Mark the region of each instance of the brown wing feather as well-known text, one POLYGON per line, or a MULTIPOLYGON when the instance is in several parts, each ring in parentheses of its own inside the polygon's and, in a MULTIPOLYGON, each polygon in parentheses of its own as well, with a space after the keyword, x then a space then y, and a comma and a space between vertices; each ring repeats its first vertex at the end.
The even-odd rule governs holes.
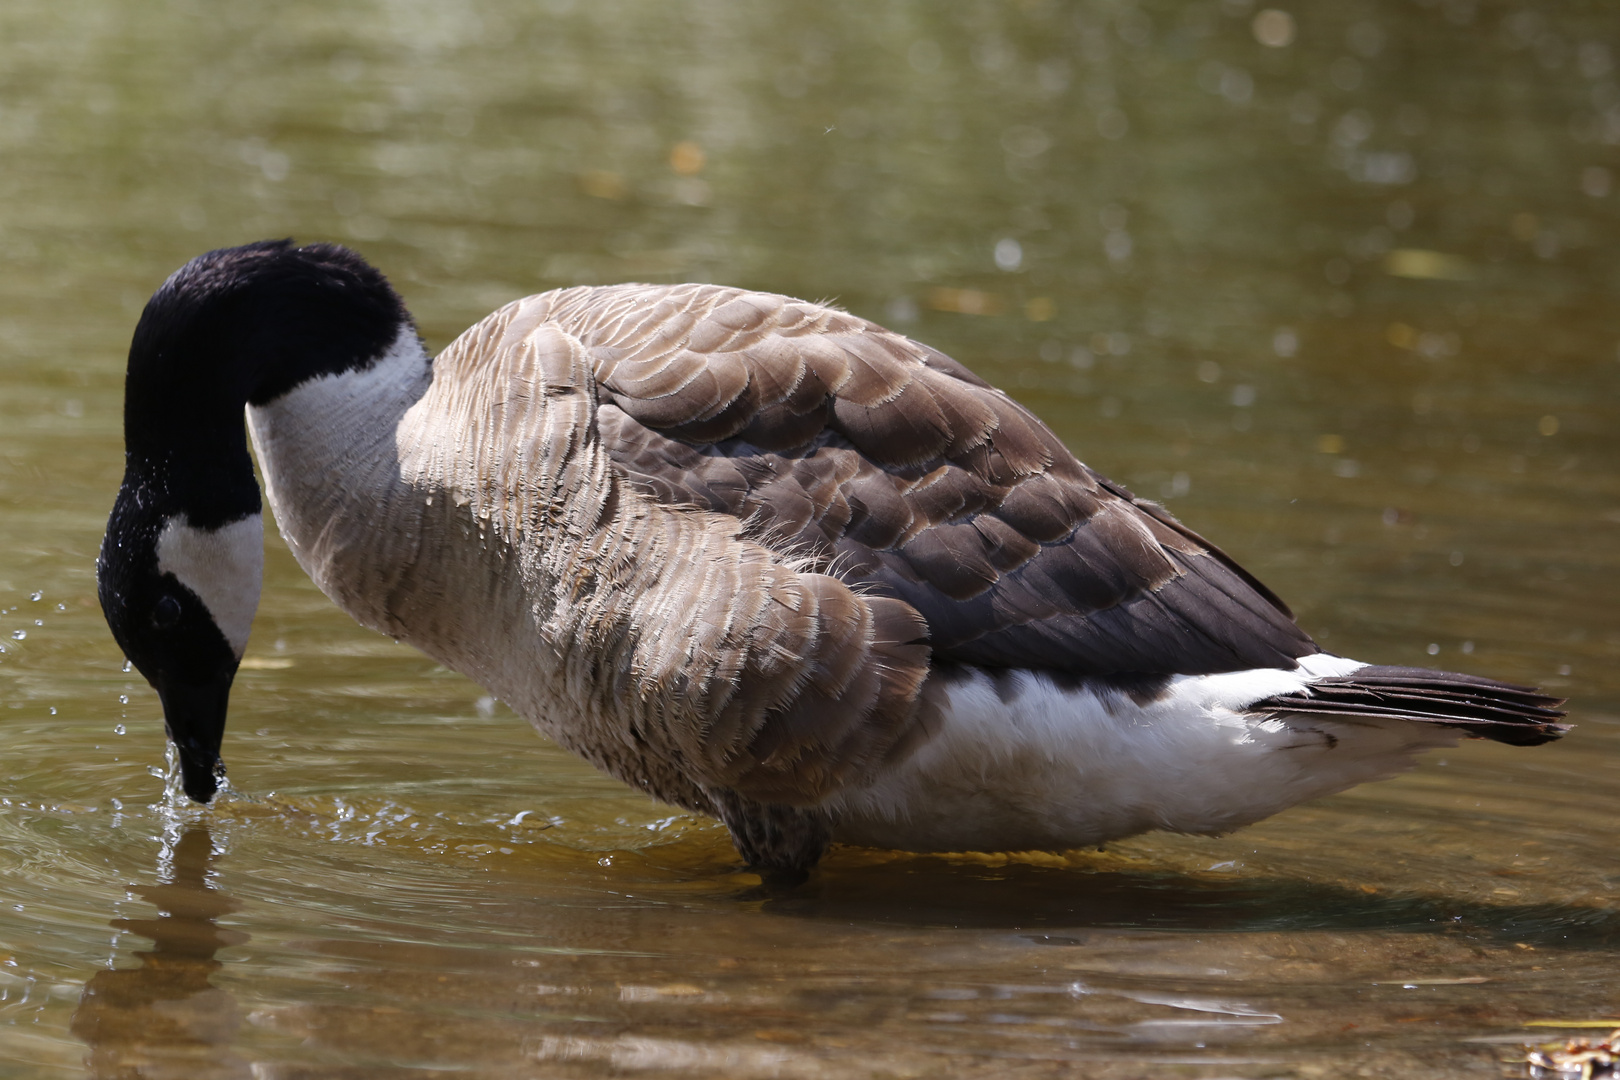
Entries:
POLYGON ((707 286, 581 288, 552 295, 550 316, 594 356, 602 406, 597 419, 605 448, 632 483, 666 504, 689 504, 747 519, 757 536, 780 551, 820 558, 828 572, 853 585, 907 602, 926 618, 935 657, 963 663, 1044 668, 1085 675, 1212 672, 1288 664, 1318 650, 1271 591, 1164 511, 1085 468, 1035 416, 943 354, 843 312, 778 296, 707 286))

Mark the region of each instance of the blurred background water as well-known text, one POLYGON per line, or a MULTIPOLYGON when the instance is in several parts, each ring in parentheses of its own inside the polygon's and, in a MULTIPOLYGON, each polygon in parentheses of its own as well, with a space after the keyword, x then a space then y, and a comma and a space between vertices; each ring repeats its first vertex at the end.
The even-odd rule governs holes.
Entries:
POLYGON ((354 3, 7 0, 0 14, 0 1066, 5 1077, 373 1077, 426 1069, 477 1076, 1471 1076, 1510 1073, 1518 1042, 1617 1015, 1620 764, 1620 308, 1620 11, 1597 2, 1114 0, 731 4, 700 0, 358 0, 354 3), (123 355, 140 306, 170 271, 204 249, 284 235, 349 242, 393 277, 435 350, 500 302, 579 282, 706 280, 828 299, 945 349, 1031 406, 1091 465, 1167 505, 1266 579, 1328 648, 1384 663, 1428 663, 1540 684, 1570 696, 1574 734, 1537 751, 1468 743, 1401 778, 1314 803, 1222 840, 1154 836, 1071 856, 921 856, 838 848, 812 885, 789 897, 759 893, 715 824, 649 804, 542 741, 473 684, 347 621, 269 537, 265 596, 233 705, 225 751, 240 798, 205 812, 162 805, 163 738, 156 696, 123 666, 95 604, 92 559, 119 479, 123 355))

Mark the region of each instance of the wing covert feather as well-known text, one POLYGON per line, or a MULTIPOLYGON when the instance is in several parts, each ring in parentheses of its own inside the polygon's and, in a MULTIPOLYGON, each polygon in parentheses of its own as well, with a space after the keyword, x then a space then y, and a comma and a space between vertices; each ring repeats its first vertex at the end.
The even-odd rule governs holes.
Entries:
POLYGON ((713 285, 588 287, 549 294, 549 317, 595 356, 602 444, 633 485, 663 504, 697 506, 741 519, 759 540, 792 557, 812 557, 827 572, 872 595, 892 597, 921 612, 936 659, 993 666, 1045 668, 1080 675, 1202 673, 1282 665, 1318 650, 1278 598, 1229 558, 1162 510, 1086 468, 1035 416, 942 353, 835 308, 713 285))

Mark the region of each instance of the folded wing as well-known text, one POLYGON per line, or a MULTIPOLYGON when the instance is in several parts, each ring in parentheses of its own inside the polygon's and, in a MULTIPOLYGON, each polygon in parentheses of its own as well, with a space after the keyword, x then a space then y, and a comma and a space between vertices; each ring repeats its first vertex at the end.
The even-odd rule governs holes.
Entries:
POLYGON ((547 294, 548 317, 585 346, 594 366, 599 393, 598 426, 603 445, 631 483, 664 504, 697 506, 744 519, 752 536, 785 555, 803 558, 857 588, 904 601, 922 614, 936 659, 989 666, 1037 668, 1082 675, 1207 673, 1281 665, 1318 650, 1279 599, 1225 555, 1167 514, 1082 465, 1036 417, 941 353, 831 307, 711 285, 590 287, 547 294))

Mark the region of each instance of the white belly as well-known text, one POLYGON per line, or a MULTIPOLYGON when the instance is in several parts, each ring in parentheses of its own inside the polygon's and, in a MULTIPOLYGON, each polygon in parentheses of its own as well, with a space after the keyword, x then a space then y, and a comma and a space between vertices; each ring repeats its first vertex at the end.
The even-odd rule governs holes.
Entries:
POLYGON ((1296 804, 1404 770, 1418 751, 1457 743, 1457 731, 1403 720, 1331 720, 1317 715, 1262 719, 1241 713, 1252 702, 1297 689, 1313 677, 1347 674, 1365 665, 1334 656, 1308 656, 1294 672, 1265 669, 1210 676, 1177 676, 1159 699, 1141 706, 1119 691, 1064 687, 1043 674, 1023 670, 992 676, 970 668, 943 692, 943 727, 918 752, 867 788, 843 796, 836 839, 857 844, 915 850, 1060 850, 1097 844, 1154 829, 1218 834, 1259 820, 1296 804))

